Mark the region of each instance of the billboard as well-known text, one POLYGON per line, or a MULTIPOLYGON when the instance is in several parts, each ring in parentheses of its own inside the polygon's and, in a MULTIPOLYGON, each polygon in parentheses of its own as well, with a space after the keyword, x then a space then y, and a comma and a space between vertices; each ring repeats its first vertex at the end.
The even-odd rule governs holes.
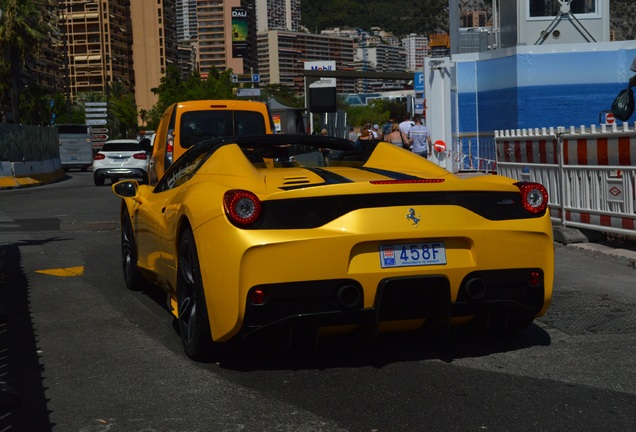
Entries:
POLYGON ((232 58, 242 58, 247 56, 248 52, 248 45, 247 43, 249 31, 249 27, 248 12, 247 8, 233 7, 231 11, 232 13, 232 58))

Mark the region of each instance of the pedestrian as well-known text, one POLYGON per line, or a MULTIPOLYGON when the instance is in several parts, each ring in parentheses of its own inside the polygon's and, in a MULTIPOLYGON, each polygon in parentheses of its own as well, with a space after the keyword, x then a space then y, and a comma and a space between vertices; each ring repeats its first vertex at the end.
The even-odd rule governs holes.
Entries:
POLYGON ((374 140, 375 139, 381 140, 383 137, 379 129, 379 125, 378 124, 374 124, 372 127, 372 131, 371 132, 373 136, 374 140))
POLYGON ((409 130, 408 134, 409 142, 411 145, 411 151, 414 153, 426 158, 431 151, 432 144, 428 128, 422 124, 421 119, 419 115, 415 115, 413 118, 414 124, 409 130))
POLYGON ((321 131, 321 135, 323 136, 327 136, 328 132, 326 128, 325 130, 324 127, 321 131))
POLYGON ((361 132, 356 142, 356 146, 359 150, 363 150, 368 147, 368 144, 373 138, 370 133, 370 131, 366 126, 361 129, 361 132))
POLYGON ((410 117, 409 113, 407 113, 404 118, 404 119, 399 125, 400 130, 405 134, 408 135, 409 130, 413 125, 414 124, 410 117))
POLYGON ((392 112, 389 117, 389 118, 388 122, 383 125, 382 129, 382 133, 384 137, 385 137, 392 132, 392 126, 395 121, 396 117, 392 112))
POLYGON ((354 131, 354 127, 350 125, 348 137, 349 139, 349 140, 355 143, 356 142, 358 138, 358 134, 354 131))
POLYGON ((409 137, 399 130, 399 124, 396 122, 394 122, 391 127, 391 130, 384 138, 385 141, 402 148, 410 149, 409 137))

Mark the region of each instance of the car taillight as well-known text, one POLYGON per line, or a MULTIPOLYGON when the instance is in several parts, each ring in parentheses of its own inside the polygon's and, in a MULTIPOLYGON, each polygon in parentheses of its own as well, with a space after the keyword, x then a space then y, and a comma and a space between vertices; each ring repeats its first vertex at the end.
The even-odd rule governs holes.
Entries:
POLYGON ((257 196, 251 192, 243 190, 230 190, 225 193, 224 198, 224 205, 226 213, 230 220, 235 224, 241 226, 246 226, 255 222, 260 215, 261 209, 261 202, 257 196))
POLYGON ((105 155, 101 153, 97 153, 96 155, 95 153, 94 160, 101 160, 105 159, 105 155))
POLYGON ((531 214, 539 214, 546 210, 548 203, 548 194, 546 188, 542 185, 538 183, 528 182, 518 182, 514 184, 520 189, 523 208, 531 214))
POLYGON ((146 153, 137 153, 132 155, 134 159, 142 160, 146 160, 147 158, 147 157, 146 153))

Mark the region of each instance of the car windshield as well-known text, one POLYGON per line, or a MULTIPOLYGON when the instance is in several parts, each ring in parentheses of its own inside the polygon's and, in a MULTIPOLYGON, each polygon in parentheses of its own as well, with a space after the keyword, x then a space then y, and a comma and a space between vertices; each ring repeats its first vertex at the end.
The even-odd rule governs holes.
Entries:
POLYGON ((135 151, 143 151, 143 148, 137 143, 132 142, 130 143, 105 143, 100 151, 105 152, 119 152, 126 151, 124 152, 135 151))

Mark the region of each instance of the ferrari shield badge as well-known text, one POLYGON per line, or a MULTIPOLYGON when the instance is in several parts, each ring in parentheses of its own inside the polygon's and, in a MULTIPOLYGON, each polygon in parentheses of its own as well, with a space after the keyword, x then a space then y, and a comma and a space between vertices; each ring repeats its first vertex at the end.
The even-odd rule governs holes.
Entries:
POLYGON ((413 226, 417 228, 419 224, 420 220, 420 214, 415 212, 416 211, 412 208, 408 208, 410 209, 407 211, 406 219, 411 221, 413 226))

